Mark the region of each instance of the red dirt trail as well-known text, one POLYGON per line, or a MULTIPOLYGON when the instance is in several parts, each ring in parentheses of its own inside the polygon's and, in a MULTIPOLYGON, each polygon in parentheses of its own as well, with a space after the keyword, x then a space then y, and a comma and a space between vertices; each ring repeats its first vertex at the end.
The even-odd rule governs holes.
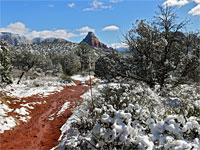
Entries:
POLYGON ((46 104, 35 105, 35 108, 31 112, 31 119, 26 123, 20 122, 20 125, 17 126, 12 130, 5 131, 3 134, 0 134, 0 150, 11 150, 9 149, 16 150, 48 150, 58 145, 58 139, 60 135, 60 129, 67 119, 71 116, 72 112, 71 113, 72 108, 78 105, 82 102, 81 95, 86 92, 90 88, 87 86, 76 85, 78 86, 72 86, 66 87, 61 91, 48 96, 43 98, 34 96, 26 98, 22 98, 27 102, 42 101, 46 101, 46 104), (59 116, 57 118, 57 113, 61 108, 63 104, 68 101, 70 103, 67 110, 59 116), (50 116, 51 118, 54 113, 54 120, 49 120, 50 116))

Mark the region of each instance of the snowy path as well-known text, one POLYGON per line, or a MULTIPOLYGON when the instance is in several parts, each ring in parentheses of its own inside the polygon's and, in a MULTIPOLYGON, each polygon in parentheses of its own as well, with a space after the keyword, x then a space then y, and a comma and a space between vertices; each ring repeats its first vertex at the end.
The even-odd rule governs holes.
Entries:
POLYGON ((90 88, 87 86, 78 85, 76 86, 70 86, 66 87, 61 91, 43 98, 39 97, 34 97, 24 98, 28 103, 29 99, 32 102, 34 98, 37 101, 46 101, 46 104, 36 105, 35 108, 30 113, 31 119, 26 123, 23 122, 12 130, 5 131, 3 134, 0 134, 0 149, 5 150, 11 149, 18 150, 41 150, 41 149, 45 150, 50 149, 58 144, 58 139, 60 135, 60 128, 72 114, 71 109, 79 104, 83 100, 79 97, 90 88))

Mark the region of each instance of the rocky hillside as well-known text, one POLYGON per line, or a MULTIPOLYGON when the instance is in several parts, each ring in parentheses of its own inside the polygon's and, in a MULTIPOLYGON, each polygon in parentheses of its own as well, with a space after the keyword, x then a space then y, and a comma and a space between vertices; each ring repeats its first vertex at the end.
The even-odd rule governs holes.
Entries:
POLYGON ((5 39, 9 42, 10 46, 15 46, 19 44, 30 44, 32 43, 32 39, 26 37, 22 35, 10 33, 8 32, 0 32, 0 40, 1 40, 5 39))
POLYGON ((91 46, 99 48, 108 49, 107 45, 106 45, 98 40, 98 39, 93 32, 88 32, 87 36, 82 40, 82 42, 86 42, 87 43, 91 46))
MULTIPOLYGON (((17 34, 6 32, 0 32, 0 40, 6 39, 11 47, 13 46, 31 44, 51 43, 72 43, 64 39, 58 38, 52 38, 54 37, 47 38, 37 37, 32 39, 23 35, 17 34)), ((109 47, 105 44, 99 41, 99 40, 95 35, 93 32, 88 32, 87 36, 81 41, 84 42, 85 42, 92 47, 101 49, 106 50, 108 50, 112 48, 107 48, 109 47)))
POLYGON ((67 40, 59 38, 45 38, 37 37, 32 39, 28 37, 18 34, 11 33, 7 32, 0 32, 0 40, 6 39, 9 42, 10 46, 15 46, 25 44, 35 44, 44 43, 59 42, 67 42, 67 40))

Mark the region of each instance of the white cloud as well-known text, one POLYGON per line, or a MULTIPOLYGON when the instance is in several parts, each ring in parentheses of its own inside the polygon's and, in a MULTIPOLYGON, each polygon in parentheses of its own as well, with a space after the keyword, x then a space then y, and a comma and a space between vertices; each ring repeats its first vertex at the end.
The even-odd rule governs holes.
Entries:
POLYGON ((189 14, 194 15, 200 15, 200 2, 196 7, 192 8, 189 12, 189 14))
POLYGON ((24 26, 26 25, 20 22, 15 22, 17 23, 13 23, 9 24, 6 28, 0 28, 0 32, 8 32, 21 34, 25 34, 29 32, 29 29, 24 26))
POLYGON ((75 3, 72 3, 68 4, 68 7, 72 8, 76 6, 75 3))
POLYGON ((191 0, 194 2, 198 4, 200 4, 200 0, 191 0))
POLYGON ((109 2, 114 3, 116 3, 124 1, 125 0, 109 0, 109 2))
POLYGON ((163 4, 163 5, 170 6, 179 6, 180 7, 185 5, 189 3, 189 1, 187 0, 166 0, 163 4))
POLYGON ((169 6, 179 6, 180 7, 193 2, 197 4, 197 6, 196 6, 189 11, 188 13, 192 15, 200 15, 200 0, 167 0, 162 4, 166 6, 166 5, 169 6))
POLYGON ((52 8, 55 6, 52 4, 47 5, 52 8))
POLYGON ((120 50, 128 49, 128 45, 124 43, 112 43, 108 46, 113 48, 115 49, 120 50))
POLYGON ((95 29, 91 28, 90 28, 87 26, 83 27, 75 30, 82 33, 79 33, 80 36, 84 36, 87 35, 88 32, 95 32, 95 29))
POLYGON ((101 30, 104 31, 115 31, 120 29, 117 27, 118 26, 113 25, 105 27, 101 30))
POLYGON ((78 29, 76 29, 76 31, 83 32, 89 32, 89 31, 93 32, 96 31, 92 28, 88 28, 90 27, 86 26, 78 29))
POLYGON ((78 35, 82 36, 85 36, 89 33, 87 32, 83 32, 78 35))
POLYGON ((9 32, 17 34, 21 34, 32 38, 37 37, 47 38, 49 37, 62 38, 67 39, 73 37, 80 36, 80 35, 70 32, 66 32, 68 31, 64 29, 58 30, 51 30, 35 31, 30 31, 30 29, 28 28, 26 28, 25 24, 24 24, 20 22, 15 22, 17 23, 13 23, 9 24, 6 28, 0 28, 0 32, 9 32))
POLYGON ((84 36, 88 34, 87 33, 91 31, 91 32, 95 32, 95 29, 91 28, 87 26, 82 27, 78 29, 74 29, 76 30, 73 32, 69 32, 65 29, 53 30, 45 30, 39 31, 31 30, 28 28, 26 28, 25 24, 24 24, 20 22, 15 22, 17 23, 12 23, 8 25, 8 26, 4 28, 0 28, 0 32, 9 32, 17 34, 21 34, 27 36, 31 38, 39 37, 46 38, 52 37, 57 38, 61 38, 68 39, 74 37, 84 36))
POLYGON ((91 7, 89 8, 84 8, 83 11, 91 11, 105 9, 110 9, 113 7, 110 5, 103 5, 105 4, 101 1, 94 0, 91 4, 91 7))
POLYGON ((30 36, 32 38, 36 37, 49 38, 49 37, 60 38, 68 39, 72 37, 79 36, 73 33, 67 32, 67 30, 63 29, 61 30, 55 30, 53 31, 49 30, 37 31, 33 31, 28 34, 28 36, 30 36))

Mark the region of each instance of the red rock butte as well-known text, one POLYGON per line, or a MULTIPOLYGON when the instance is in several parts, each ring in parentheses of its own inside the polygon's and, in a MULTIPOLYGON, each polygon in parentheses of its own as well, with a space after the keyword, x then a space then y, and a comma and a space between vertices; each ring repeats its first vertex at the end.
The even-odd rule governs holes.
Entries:
POLYGON ((107 45, 99 41, 97 37, 95 36, 93 32, 88 32, 87 36, 81 41, 84 42, 88 43, 88 45, 99 48, 108 49, 107 45))

